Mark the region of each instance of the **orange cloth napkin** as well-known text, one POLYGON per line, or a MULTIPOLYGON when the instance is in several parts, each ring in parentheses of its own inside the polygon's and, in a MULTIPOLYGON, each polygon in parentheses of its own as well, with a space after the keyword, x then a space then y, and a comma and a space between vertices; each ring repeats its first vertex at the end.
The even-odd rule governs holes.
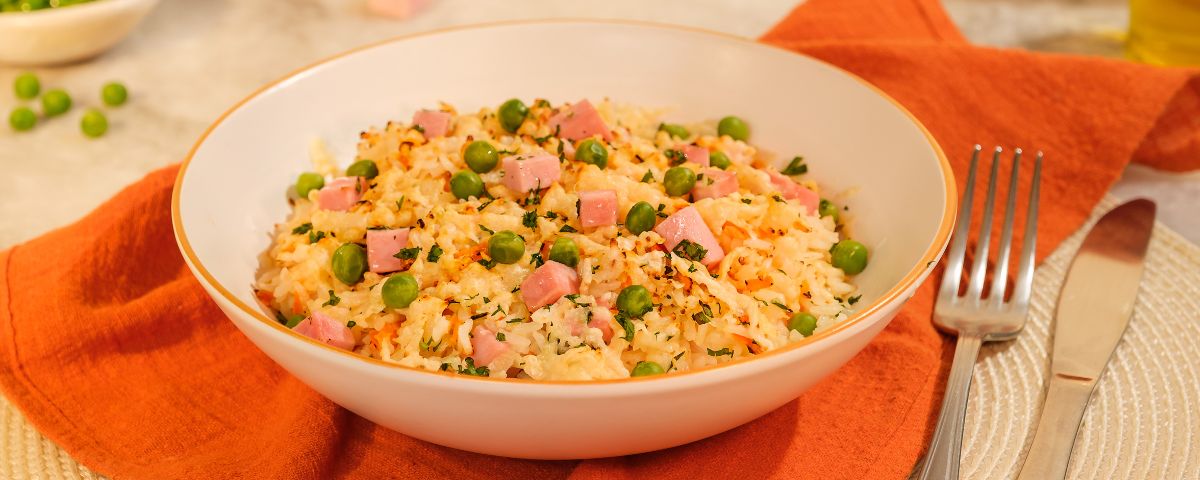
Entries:
MULTIPOLYGON (((432 445, 383 429, 332 404, 283 371, 248 342, 207 298, 178 255, 170 226, 169 199, 176 167, 149 174, 77 223, 0 253, 0 387, 37 428, 87 466, 118 478, 649 478, 901 478, 911 470, 931 433, 951 348, 929 325, 934 281, 929 282, 884 332, 850 363, 797 400, 745 426, 687 446, 636 456, 580 462, 539 462, 489 457, 432 445)), ((1153 68, 1117 61, 981 48, 967 44, 933 0, 809 0, 764 37, 763 41, 810 54, 857 73, 895 97, 927 125, 950 156, 961 185, 971 144, 1018 146, 1046 151, 1038 252, 1045 255, 1077 227, 1131 159, 1168 170, 1200 169, 1200 79, 1191 71, 1153 68)))

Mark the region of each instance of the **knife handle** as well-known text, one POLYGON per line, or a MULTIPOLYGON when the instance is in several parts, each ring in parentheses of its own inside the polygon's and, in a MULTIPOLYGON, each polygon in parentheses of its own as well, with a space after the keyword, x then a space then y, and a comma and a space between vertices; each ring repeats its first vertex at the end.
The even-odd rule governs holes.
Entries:
POLYGON ((1033 441, 1018 476, 1018 480, 1044 480, 1065 478, 1073 447, 1080 424, 1096 382, 1094 379, 1075 378, 1058 375, 1051 375, 1041 415, 1035 432, 1033 441))

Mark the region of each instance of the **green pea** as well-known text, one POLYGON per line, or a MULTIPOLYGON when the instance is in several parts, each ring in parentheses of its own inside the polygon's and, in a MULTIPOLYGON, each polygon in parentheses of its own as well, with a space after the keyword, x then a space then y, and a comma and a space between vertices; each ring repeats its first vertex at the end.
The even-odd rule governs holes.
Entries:
POLYGON ((662 366, 655 362, 647 361, 640 361, 635 366, 631 373, 631 377, 636 377, 656 375, 664 374, 665 372, 662 366))
POLYGON ((375 178, 379 173, 378 166, 371 160, 365 159, 354 162, 346 170, 346 175, 353 177, 364 177, 369 180, 375 178))
POLYGON ((106 84, 102 87, 101 94, 102 101, 107 105, 112 106, 118 106, 124 104, 126 101, 128 96, 128 92, 126 88, 123 84, 116 82, 111 82, 106 84))
POLYGON ((381 296, 383 301, 386 306, 393 309, 406 308, 417 298, 419 291, 418 283, 412 275, 408 273, 399 273, 391 276, 384 282, 381 291, 381 296))
POLYGON ((36 97, 40 92, 40 80, 36 75, 30 72, 26 72, 17 76, 14 82, 14 89, 16 96, 20 99, 28 100, 36 97))
POLYGON ((366 254, 362 246, 354 243, 345 243, 336 249, 332 256, 331 263, 331 269, 335 277, 341 282, 347 285, 353 285, 361 281, 368 267, 366 254))
POLYGON ((453 175, 450 180, 450 188, 452 193, 456 198, 465 200, 471 197, 482 197, 485 192, 483 182, 479 175, 469 170, 461 170, 453 175))
POLYGON ((635 235, 639 235, 654 228, 656 217, 656 211, 648 202, 640 201, 633 205, 628 212, 625 219, 625 226, 629 231, 635 235))
POLYGON ((37 118, 35 113, 30 109, 26 107, 17 107, 10 113, 9 120, 10 126, 17 131, 26 131, 31 129, 37 124, 37 118))
POLYGON ((718 127, 718 134, 723 136, 726 135, 736 140, 744 141, 748 139, 749 131, 748 125, 740 118, 735 116, 727 116, 719 120, 718 127))
POLYGON ((42 102, 43 112, 47 117, 54 116, 67 112, 70 108, 72 104, 71 97, 64 91, 60 89, 54 89, 46 92, 42 97, 42 102))
POLYGON ((577 245, 572 239, 565 237, 557 237, 553 243, 549 251, 549 259, 573 268, 577 266, 580 258, 579 250, 577 245))
POLYGON ((639 318, 652 309, 653 305, 649 291, 644 286, 638 285, 631 285, 626 287, 620 292, 616 301, 616 305, 621 312, 631 317, 639 318))
POLYGON ((730 167, 732 162, 727 155, 720 151, 710 152, 710 165, 719 169, 724 170, 730 167))
POLYGON ((514 134, 519 128, 527 116, 529 111, 527 106, 519 99, 513 98, 502 103, 498 110, 498 119, 502 127, 507 131, 514 134))
POLYGON ((801 312, 793 315, 788 321, 788 328, 798 332, 807 337, 812 335, 817 325, 817 318, 812 314, 805 312, 801 312))
POLYGON ((659 125, 658 130, 666 132, 669 136, 678 138, 679 139, 685 139, 690 136, 690 132, 683 126, 676 124, 668 124, 664 123, 659 125))
POLYGON ((850 239, 839 242, 832 248, 832 265, 842 270, 849 275, 854 275, 860 273, 866 268, 868 261, 868 249, 861 243, 850 239))
POLYGON ((831 216, 835 223, 839 221, 840 216, 838 207, 827 199, 820 199, 818 211, 820 216, 821 217, 831 216))
POLYGON ((488 253, 494 261, 505 264, 512 264, 517 262, 524 256, 525 250, 525 242, 520 236, 511 231, 506 230, 493 234, 488 243, 488 253))
POLYGON ((310 192, 324 187, 324 178, 322 175, 312 172, 305 172, 300 174, 295 184, 296 191, 299 197, 307 199, 310 192))
POLYGON ((92 138, 96 138, 105 134, 108 128, 108 123, 106 118, 100 110, 92 109, 88 109, 81 118, 81 129, 85 135, 92 138))
POLYGON ((607 165, 608 155, 607 150, 602 143, 594 139, 587 139, 580 143, 576 150, 575 160, 594 165, 601 169, 605 169, 607 165))
POLYGON ((464 152, 464 160, 468 167, 473 171, 479 173, 485 173, 494 169, 497 165, 499 161, 499 155, 497 151, 488 141, 478 140, 469 144, 464 152))
POLYGON ((666 193, 671 196, 681 196, 685 195, 692 190, 697 180, 696 173, 690 169, 682 166, 677 166, 669 169, 664 173, 663 183, 666 193))

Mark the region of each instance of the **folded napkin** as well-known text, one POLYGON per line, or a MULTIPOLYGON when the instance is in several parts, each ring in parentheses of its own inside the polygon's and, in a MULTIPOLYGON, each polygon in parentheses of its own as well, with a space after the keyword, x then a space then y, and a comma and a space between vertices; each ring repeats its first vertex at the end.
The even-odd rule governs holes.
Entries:
MULTIPOLYGON (((226 320, 186 269, 173 240, 168 201, 177 169, 172 167, 150 174, 78 222, 0 254, 0 388, 39 430, 93 470, 120 478, 648 478, 900 478, 910 471, 931 433, 951 348, 930 326, 934 280, 928 283, 884 332, 846 366, 795 401, 743 427, 689 445, 643 455, 581 462, 539 462, 490 457, 433 445, 378 427, 319 396, 266 358, 226 320)), ((766 35, 763 41, 812 55, 856 73, 896 98, 928 126, 950 157, 962 187, 971 144, 1018 146, 1046 151, 1038 250, 1044 256, 1077 227, 1131 159, 1168 170, 1200 169, 1200 79, 1191 71, 1154 68, 1117 61, 984 48, 968 45, 933 0, 809 0, 766 35)))

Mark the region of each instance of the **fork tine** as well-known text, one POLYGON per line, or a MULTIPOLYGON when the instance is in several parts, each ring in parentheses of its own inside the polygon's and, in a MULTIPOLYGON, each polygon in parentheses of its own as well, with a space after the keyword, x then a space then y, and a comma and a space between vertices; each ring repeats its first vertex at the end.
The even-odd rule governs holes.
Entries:
POLYGON ((1007 281, 1007 273, 1011 247, 1012 233, 1016 207, 1016 198, 1018 191, 1018 182, 1020 161, 1023 153, 1021 148, 1015 150, 1005 208, 1005 213, 998 251, 998 257, 995 270, 992 277, 992 284, 988 299, 990 305, 996 306, 1003 302, 1007 281))
POLYGON ((974 147, 970 163, 968 176, 959 208, 959 214, 951 246, 947 257, 947 261, 939 293, 939 298, 950 298, 951 292, 957 297, 964 260, 966 243, 970 225, 971 211, 978 159, 982 147, 977 143, 974 147))
POLYGON ((1038 152, 1035 162, 1031 185, 1024 236, 1022 242, 1022 248, 1020 262, 1011 303, 1018 309, 1027 308, 1030 297, 1033 279, 1036 250, 1036 236, 1039 198, 1040 190, 1040 179, 1043 157, 1043 152, 1038 152))
POLYGON ((986 268, 988 259, 996 186, 1000 161, 1001 147, 996 147, 993 156, 980 232, 978 237, 967 291, 964 297, 975 300, 979 299, 986 276, 986 268))

